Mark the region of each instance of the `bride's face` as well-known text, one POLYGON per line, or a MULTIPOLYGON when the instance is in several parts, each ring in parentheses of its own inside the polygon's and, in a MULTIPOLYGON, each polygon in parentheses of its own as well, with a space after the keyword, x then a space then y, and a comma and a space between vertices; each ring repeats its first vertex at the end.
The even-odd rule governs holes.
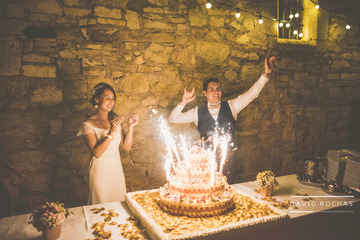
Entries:
POLYGON ((100 96, 98 100, 98 103, 99 109, 109 112, 111 111, 115 103, 115 97, 112 91, 108 89, 105 89, 103 93, 100 96))

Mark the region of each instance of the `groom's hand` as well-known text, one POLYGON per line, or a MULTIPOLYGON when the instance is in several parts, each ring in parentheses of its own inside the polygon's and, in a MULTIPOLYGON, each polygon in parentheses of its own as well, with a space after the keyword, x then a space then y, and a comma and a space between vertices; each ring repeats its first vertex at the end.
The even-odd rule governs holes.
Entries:
POLYGON ((194 87, 191 92, 187 91, 185 87, 183 97, 181 102, 180 105, 184 106, 195 99, 196 97, 197 96, 193 96, 195 89, 194 87))

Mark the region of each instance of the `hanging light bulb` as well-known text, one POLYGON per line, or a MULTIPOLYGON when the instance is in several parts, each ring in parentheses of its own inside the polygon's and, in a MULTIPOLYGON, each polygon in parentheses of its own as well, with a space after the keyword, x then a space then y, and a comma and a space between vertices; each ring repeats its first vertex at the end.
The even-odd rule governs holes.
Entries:
POLYGON ((206 8, 210 9, 212 6, 211 2, 209 1, 211 0, 207 0, 206 7, 206 8))
POLYGON ((286 25, 286 28, 288 28, 290 27, 290 23, 286 23, 285 27, 286 25))
POLYGON ((297 29, 296 31, 295 29, 293 32, 294 35, 297 35, 298 33, 297 29))
POLYGON ((346 30, 347 28, 349 30, 351 27, 348 23, 346 26, 346 30))
POLYGON ((235 17, 238 18, 241 16, 240 9, 238 8, 236 8, 236 12, 235 17))
POLYGON ((258 23, 261 24, 263 23, 262 15, 259 15, 259 18, 258 23))
POLYGON ((294 17, 295 15, 295 18, 297 18, 299 17, 299 13, 295 13, 294 17))
POLYGON ((298 36, 301 38, 303 37, 303 33, 300 32, 298 36))
POLYGON ((291 13, 289 16, 290 19, 293 19, 294 15, 291 13))
POLYGON ((320 6, 317 4, 315 5, 315 9, 319 9, 320 6))
POLYGON ((283 22, 279 22, 279 27, 283 27, 284 25, 284 23, 283 22))

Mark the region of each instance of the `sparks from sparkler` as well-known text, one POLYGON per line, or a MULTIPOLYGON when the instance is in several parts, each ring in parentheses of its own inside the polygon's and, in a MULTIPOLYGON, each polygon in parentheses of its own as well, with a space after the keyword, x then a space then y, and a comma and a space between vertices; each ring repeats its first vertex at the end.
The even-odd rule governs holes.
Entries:
POLYGON ((219 172, 222 174, 223 174, 223 169, 225 162, 227 154, 228 148, 228 141, 226 136, 222 136, 220 141, 221 153, 221 159, 219 172))

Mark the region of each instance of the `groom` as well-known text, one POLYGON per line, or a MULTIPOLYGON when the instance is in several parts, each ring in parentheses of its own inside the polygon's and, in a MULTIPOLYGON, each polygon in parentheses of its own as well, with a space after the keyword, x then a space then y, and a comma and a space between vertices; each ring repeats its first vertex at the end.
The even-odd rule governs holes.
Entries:
MULTIPOLYGON (((187 91, 185 87, 182 100, 172 111, 169 117, 169 121, 172 123, 190 123, 192 122, 196 124, 201 138, 211 141, 211 138, 214 134, 214 129, 224 129, 218 132, 228 133, 231 138, 230 142, 234 142, 235 130, 235 124, 238 113, 257 97, 269 79, 270 73, 272 72, 275 59, 275 56, 268 56, 265 58, 264 67, 265 71, 255 83, 248 91, 229 101, 221 101, 222 94, 221 83, 217 78, 210 78, 203 83, 203 93, 207 100, 205 104, 201 106, 193 108, 185 112, 181 112, 187 104, 195 99, 194 93, 195 89, 193 88, 191 92, 187 91)), ((233 148, 234 151, 229 152, 224 167, 224 175, 227 177, 229 185, 233 183, 236 175, 236 162, 234 158, 236 148, 233 148)))

